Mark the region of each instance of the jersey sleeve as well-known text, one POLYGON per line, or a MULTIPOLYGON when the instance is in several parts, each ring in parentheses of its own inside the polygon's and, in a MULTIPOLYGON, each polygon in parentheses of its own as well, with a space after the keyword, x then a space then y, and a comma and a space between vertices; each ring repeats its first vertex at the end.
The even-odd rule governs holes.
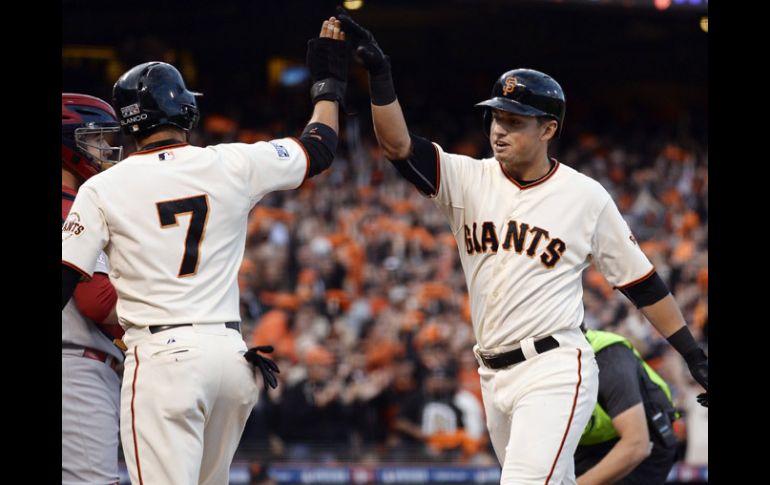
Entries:
POLYGON ((467 157, 462 156, 445 152, 440 146, 434 143, 438 156, 438 177, 437 175, 438 190, 435 199, 437 203, 453 206, 459 208, 464 208, 464 200, 462 186, 462 181, 467 181, 470 176, 467 157))
POLYGON ((595 231, 592 240, 592 255, 597 267, 611 285, 617 288, 628 286, 636 283, 651 275, 654 271, 654 267, 640 248, 629 227, 612 200, 609 197, 598 217, 595 231))
POLYGON ((99 197, 95 189, 90 185, 84 184, 79 191, 67 218, 62 227, 62 262, 91 277, 96 269, 98 260, 109 240, 109 234, 102 210, 99 197))
POLYGON ((241 153, 245 155, 247 164, 249 195, 253 204, 270 192, 297 188, 304 180, 307 174, 309 166, 309 158, 304 148, 298 140, 291 138, 283 138, 269 141, 239 146, 241 153))
POLYGON ((471 170, 471 163, 477 162, 465 156, 444 152, 440 146, 434 143, 438 156, 438 170, 437 179, 438 189, 433 201, 441 212, 445 215, 454 234, 462 227, 462 220, 466 203, 464 187, 473 183, 471 179, 474 175, 471 170))

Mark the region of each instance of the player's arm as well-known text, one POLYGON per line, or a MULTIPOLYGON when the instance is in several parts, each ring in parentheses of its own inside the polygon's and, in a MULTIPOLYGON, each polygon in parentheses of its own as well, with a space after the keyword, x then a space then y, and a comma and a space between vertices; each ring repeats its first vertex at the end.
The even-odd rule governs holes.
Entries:
POLYGON ((85 316, 96 322, 111 325, 118 325, 117 317, 115 309, 117 298, 117 294, 107 275, 100 272, 95 272, 93 278, 89 281, 82 282, 76 286, 73 296, 77 305, 79 311, 85 316))
MULTIPOLYGON (((684 358, 694 379, 708 392, 708 364, 706 355, 694 339, 686 323, 678 306, 665 283, 661 279, 639 247, 613 201, 609 200, 599 215, 595 234, 593 251, 600 270, 645 316, 650 322, 684 358), (634 279, 631 275, 635 275, 643 275, 634 279), (629 280, 633 280, 627 283, 617 284, 629 280)), ((708 406, 707 392, 698 398, 703 406, 708 406)))
POLYGON ((369 81, 373 124, 376 137, 387 159, 392 162, 401 175, 409 181, 425 195, 434 196, 438 191, 438 175, 437 155, 435 149, 430 141, 410 133, 407 126, 400 104, 396 97, 389 59, 380 48, 371 32, 358 24, 339 6, 338 16, 354 47, 358 58, 369 74, 369 81))
POLYGON ((640 402, 612 419, 613 426, 619 434, 620 438, 607 455, 603 458, 593 467, 577 478, 577 485, 608 485, 616 482, 630 473, 643 461, 648 457, 651 451, 646 419, 643 403, 640 402))
POLYGON ((99 257, 109 240, 109 234, 101 207, 100 199, 92 185, 87 182, 81 188, 62 227, 62 310, 66 306, 76 289, 78 283, 83 276, 86 280, 91 280, 99 257))
MULTIPOLYGON (((707 357, 695 340, 687 325, 679 307, 666 285, 655 271, 642 281, 620 289, 645 316, 649 322, 653 325, 684 358, 694 379, 708 392, 708 364, 707 357)), ((708 403, 707 393, 698 397, 699 402, 707 407, 708 403)))
POLYGON ((332 17, 323 23, 319 37, 312 39, 308 42, 307 63, 313 83, 311 90, 311 97, 314 104, 314 109, 310 120, 299 139, 307 155, 309 164, 307 177, 311 177, 327 169, 331 164, 336 152, 339 128, 339 105, 343 102, 346 88, 348 59, 344 32, 341 31, 340 21, 332 17))

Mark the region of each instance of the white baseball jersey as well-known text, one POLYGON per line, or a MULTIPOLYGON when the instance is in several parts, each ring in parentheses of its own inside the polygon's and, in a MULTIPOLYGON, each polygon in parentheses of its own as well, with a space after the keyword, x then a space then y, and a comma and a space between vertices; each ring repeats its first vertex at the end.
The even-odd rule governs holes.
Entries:
POLYGON ((594 260, 600 272, 616 287, 626 286, 651 274, 654 268, 639 247, 609 194, 599 183, 569 167, 556 162, 548 174, 536 183, 522 187, 504 172, 500 163, 494 158, 478 160, 465 156, 446 153, 435 143, 439 161, 438 192, 433 201, 448 219, 457 242, 470 296, 474 331, 480 351, 506 351, 524 338, 546 336, 562 329, 579 327, 583 319, 581 272, 594 260))
POLYGON ((120 323, 125 327, 186 323, 208 323, 240 320, 237 274, 244 253, 247 219, 250 210, 267 192, 296 188, 303 182, 308 170, 307 154, 297 140, 286 138, 253 144, 229 143, 204 148, 180 144, 136 153, 109 170, 92 177, 81 186, 62 232, 62 260, 90 275, 102 247, 110 259, 110 278, 118 294, 117 311, 120 323))

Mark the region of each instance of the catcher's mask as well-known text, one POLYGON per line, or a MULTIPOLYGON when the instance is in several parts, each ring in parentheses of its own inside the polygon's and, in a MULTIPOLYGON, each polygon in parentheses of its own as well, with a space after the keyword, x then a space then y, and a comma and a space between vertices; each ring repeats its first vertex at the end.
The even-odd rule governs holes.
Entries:
POLYGON ((99 98, 83 94, 71 93, 62 93, 62 165, 85 180, 119 162, 122 157, 122 147, 118 142, 120 128, 113 108, 106 102, 99 98))

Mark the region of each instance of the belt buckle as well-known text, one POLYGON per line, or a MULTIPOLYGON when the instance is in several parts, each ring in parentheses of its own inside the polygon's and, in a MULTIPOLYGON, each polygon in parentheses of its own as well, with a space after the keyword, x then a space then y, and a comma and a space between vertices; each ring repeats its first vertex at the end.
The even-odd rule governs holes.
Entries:
POLYGON ((477 354, 483 365, 490 369, 492 368, 490 365, 489 361, 494 358, 497 354, 491 354, 485 353, 481 351, 478 351, 477 354))

